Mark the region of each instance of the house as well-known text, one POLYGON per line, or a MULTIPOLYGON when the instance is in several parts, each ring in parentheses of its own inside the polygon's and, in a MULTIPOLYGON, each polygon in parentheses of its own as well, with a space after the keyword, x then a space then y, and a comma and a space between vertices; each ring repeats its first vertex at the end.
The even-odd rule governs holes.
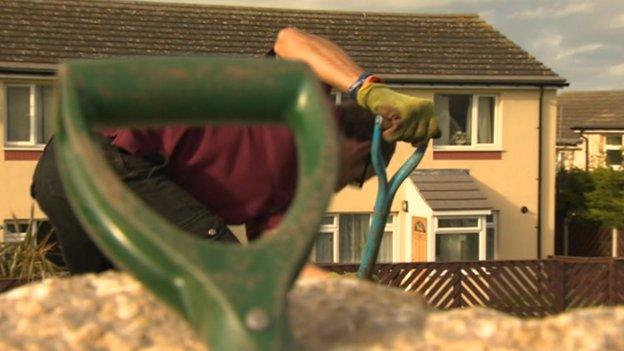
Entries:
MULTIPOLYGON (((2 154, 0 161, 0 215, 7 219, 12 212, 25 219, 30 203, 28 188, 35 163, 50 132, 50 106, 59 62, 67 59, 138 55, 231 55, 260 57, 269 49, 278 30, 286 26, 295 26, 338 42, 363 68, 381 76, 388 84, 404 93, 433 100, 442 128, 442 137, 432 142, 417 172, 401 186, 392 205, 382 245, 381 261, 400 261, 457 259, 470 260, 487 258, 514 259, 543 257, 553 253, 556 96, 557 89, 567 85, 566 81, 476 15, 436 15, 288 10, 120 1, 37 0, 4 0, 0 26, 0 83, 2 154)), ((312 258, 320 262, 358 262, 377 189, 376 180, 371 180, 361 189, 346 189, 335 196, 324 218, 312 258)), ((390 175, 414 152, 410 145, 400 145, 389 167, 390 175)), ((335 92, 337 102, 347 97, 335 92)))
POLYGON ((566 92, 559 95, 557 116, 558 120, 557 143, 557 155, 559 167, 566 169, 576 168, 589 170, 598 167, 609 167, 620 170, 624 162, 623 154, 624 150, 624 90, 608 90, 606 91, 582 91, 566 92))

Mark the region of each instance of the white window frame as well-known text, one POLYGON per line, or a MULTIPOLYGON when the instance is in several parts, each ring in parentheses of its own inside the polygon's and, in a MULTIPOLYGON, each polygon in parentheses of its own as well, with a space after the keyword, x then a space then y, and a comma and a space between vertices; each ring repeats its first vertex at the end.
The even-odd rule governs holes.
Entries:
MULTIPOLYGON (((363 214, 369 214, 369 228, 372 221, 373 213, 342 212, 344 213, 328 213, 324 214, 324 217, 333 217, 333 223, 329 224, 321 225, 319 229, 319 233, 323 232, 326 233, 331 232, 333 236, 333 248, 332 263, 339 263, 340 242, 339 225, 340 215, 363 214)), ((384 232, 392 232, 392 255, 391 262, 396 262, 397 258, 397 238, 399 230, 398 219, 397 219, 399 213, 391 212, 388 217, 392 221, 385 224, 384 232)), ((314 247, 310 256, 312 261, 315 262, 316 253, 314 247)))
MULTIPOLYGON (((28 225, 31 220, 27 219, 5 219, 2 224, 3 230, 2 229, 3 235, 2 241, 6 243, 17 242, 23 241, 25 238, 27 233, 26 231, 22 231, 14 233, 10 233, 7 229, 7 225, 13 225, 18 224, 18 230, 20 225, 24 224, 28 225)), ((47 221, 44 219, 40 220, 33 220, 32 222, 33 228, 30 230, 34 233, 37 233, 39 227, 42 223, 47 221)))
POLYGON ((435 100, 435 96, 454 95, 467 95, 471 97, 471 145, 433 145, 434 150, 441 151, 502 151, 502 123, 500 103, 500 99, 498 94, 485 94, 473 93, 451 92, 440 92, 434 94, 434 102, 435 100), (474 103, 482 97, 490 97, 494 99, 494 112, 493 143, 478 143, 478 103, 474 103))
POLYGON ((37 137, 40 133, 41 125, 38 120, 36 105, 36 97, 37 93, 36 90, 38 86, 51 86, 51 84, 31 83, 6 83, 3 85, 4 101, 4 117, 3 122, 5 127, 4 130, 4 143, 5 149, 41 149, 45 147, 45 143, 37 143, 37 137), (29 104, 29 112, 30 128, 29 141, 8 141, 8 87, 27 87, 30 89, 29 104))
POLYGON ((491 260, 496 260, 497 258, 498 246, 498 231, 499 215, 499 211, 495 210, 494 209, 491 213, 492 218, 492 222, 488 222, 487 220, 487 216, 485 217, 486 229, 486 234, 485 232, 486 240, 486 260, 487 258, 487 229, 491 229, 490 228, 494 229, 494 233, 493 248, 493 254, 491 260))
POLYGON ((335 106, 339 106, 342 102, 342 92, 335 90, 331 90, 333 91, 329 94, 333 97, 335 106))
MULTIPOLYGON (((604 139, 605 165, 608 167, 610 167, 615 170, 620 170, 622 169, 622 165, 608 165, 607 162, 607 151, 612 150, 621 151, 619 152, 624 152, 624 134, 620 134, 620 144, 618 145, 613 145, 607 144, 607 137, 612 135, 607 134, 603 134, 604 139)), ((612 133, 615 134, 617 133, 612 133)))
MULTIPOLYGON (((390 262, 386 263, 393 263, 397 261, 398 253, 397 254, 398 248, 398 239, 397 237, 399 232, 398 217, 398 213, 394 212, 390 212, 387 218, 392 220, 385 224, 384 232, 392 232, 392 240, 391 244, 392 248, 392 256, 390 262)), ((370 221, 369 222, 369 227, 372 222, 373 213, 371 213, 370 221)))
MULTIPOLYGON (((328 233, 328 232, 332 233, 333 238, 332 259, 332 263, 338 263, 339 248, 338 243, 339 234, 338 227, 339 229, 338 222, 338 215, 331 213, 325 213, 324 217, 333 217, 333 224, 322 224, 320 227, 318 232, 328 233)), ((316 262, 316 245, 314 245, 312 252, 310 257, 312 262, 316 262)))
MULTIPOLYGON (((435 253, 436 253, 437 237, 439 235, 454 234, 478 234, 479 248, 478 260, 486 260, 487 256, 487 233, 486 229, 488 226, 486 216, 493 213, 495 211, 491 211, 489 214, 476 213, 472 214, 468 213, 460 215, 454 214, 436 214, 434 217, 434 237, 432 241, 433 243, 433 260, 436 260, 435 253), (466 217, 477 218, 477 226, 473 227, 462 227, 440 228, 438 222, 440 218, 447 219, 460 218, 464 218, 466 217)), ((496 238, 497 231, 495 228, 495 242, 497 241, 496 238)), ((494 224, 496 226, 496 218, 494 224)))

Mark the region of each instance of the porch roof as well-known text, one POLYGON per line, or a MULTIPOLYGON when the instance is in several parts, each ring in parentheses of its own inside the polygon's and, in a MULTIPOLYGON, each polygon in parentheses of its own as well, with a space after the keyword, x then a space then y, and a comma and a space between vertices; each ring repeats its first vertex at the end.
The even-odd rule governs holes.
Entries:
POLYGON ((435 211, 479 210, 489 210, 493 208, 490 202, 481 190, 476 180, 470 175, 468 170, 464 169, 420 169, 413 172, 410 176, 410 178, 425 201, 435 211))

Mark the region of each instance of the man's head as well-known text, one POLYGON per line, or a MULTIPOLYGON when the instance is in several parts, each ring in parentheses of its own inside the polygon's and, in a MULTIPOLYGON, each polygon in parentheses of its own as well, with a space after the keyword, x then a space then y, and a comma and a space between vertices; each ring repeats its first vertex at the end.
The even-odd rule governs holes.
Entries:
MULTIPOLYGON (((375 174, 372 165, 370 164, 371 142, 375 124, 373 115, 365 109, 359 106, 353 101, 350 100, 338 106, 339 115, 340 155, 340 166, 338 179, 335 190, 338 191, 348 185, 353 185, 360 188, 364 182, 375 174)), ((396 144, 387 142, 382 139, 381 146, 383 156, 388 164, 395 150, 396 144)))

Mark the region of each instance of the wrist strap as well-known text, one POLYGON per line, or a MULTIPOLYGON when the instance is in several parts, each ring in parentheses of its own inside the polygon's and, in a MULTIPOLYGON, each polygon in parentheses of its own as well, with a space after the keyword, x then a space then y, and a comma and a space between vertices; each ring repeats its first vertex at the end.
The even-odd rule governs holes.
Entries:
POLYGON ((368 72, 363 72, 358 78, 348 89, 348 93, 351 98, 355 99, 357 95, 357 93, 364 83, 364 82, 368 77, 372 76, 372 74, 368 72))
POLYGON ((383 82, 380 78, 368 72, 363 72, 353 84, 348 88, 348 92, 349 96, 353 99, 357 99, 357 94, 360 89, 364 86, 370 84, 370 83, 383 82))

